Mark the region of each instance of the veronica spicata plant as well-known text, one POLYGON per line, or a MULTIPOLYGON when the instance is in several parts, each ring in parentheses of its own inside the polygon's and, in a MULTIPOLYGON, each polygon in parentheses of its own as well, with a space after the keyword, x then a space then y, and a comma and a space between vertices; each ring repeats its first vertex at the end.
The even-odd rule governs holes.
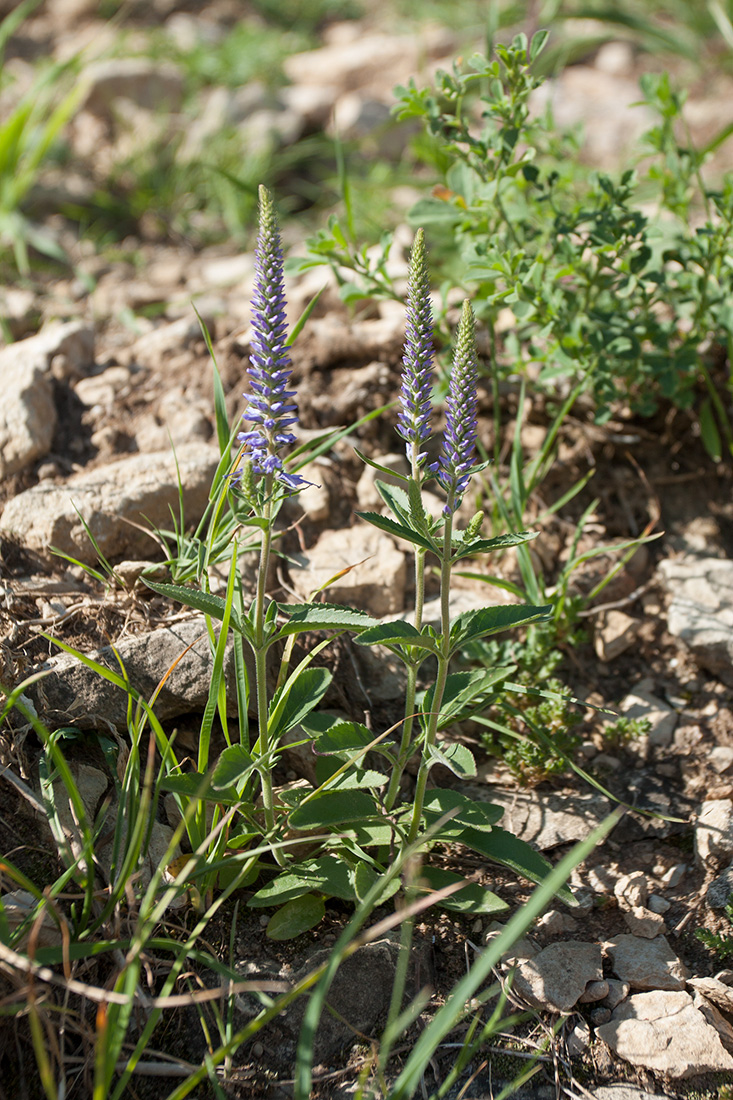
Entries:
MULTIPOLYGON (((362 514, 366 520, 415 546, 417 596, 414 622, 377 623, 366 612, 327 603, 286 604, 269 598, 266 585, 278 511, 284 499, 297 493, 307 482, 287 468, 297 419, 286 325, 282 251, 271 196, 261 187, 247 406, 230 488, 251 513, 241 522, 260 533, 260 564, 254 600, 247 608, 237 577, 235 544, 226 598, 187 587, 149 582, 152 588, 205 612, 223 625, 216 643, 215 667, 221 672, 227 631, 252 649, 254 660, 254 691, 237 683, 240 710, 255 699, 259 736, 251 745, 240 719, 240 744, 230 743, 208 774, 201 754, 197 773, 164 781, 180 792, 195 785, 196 795, 236 809, 227 844, 240 861, 248 846, 260 852, 269 843, 272 856, 249 865, 250 882, 262 875, 264 882, 247 903, 254 907, 279 907, 267 926, 272 938, 291 938, 321 920, 328 896, 357 902, 382 881, 385 901, 400 885, 385 874, 395 853, 440 839, 462 842, 540 882, 551 868, 536 852, 496 826, 501 808, 474 802, 456 790, 428 790, 429 771, 439 762, 461 777, 476 774, 473 756, 463 744, 439 744, 440 731, 493 696, 511 668, 451 673, 450 662, 466 642, 548 617, 549 606, 487 607, 450 619, 450 579, 454 563, 474 554, 523 544, 534 536, 526 531, 482 540, 480 513, 459 533, 455 515, 473 474, 477 429, 477 358, 472 307, 466 300, 459 323, 446 411, 446 426, 437 462, 429 463, 433 358, 433 323, 424 235, 418 231, 410 262, 400 415, 397 426, 410 460, 410 474, 399 485, 376 484, 395 518, 375 513, 362 514), (339 719, 317 709, 331 682, 330 670, 312 666, 335 632, 352 631, 360 644, 389 646, 405 664, 408 677, 400 743, 387 741, 392 729, 376 733, 361 722, 339 719), (313 744, 316 785, 274 792, 273 768, 290 735, 313 744), (441 579, 441 628, 422 623, 426 558, 437 558, 441 579), (423 486, 435 478, 446 495, 440 515, 431 517, 423 503, 423 486), (417 752, 420 762, 414 798, 399 800, 406 762, 417 752), (326 634, 295 663, 294 637, 306 631, 326 634), (428 658, 438 665, 432 684, 418 695, 418 673, 428 658), (292 831, 309 838, 307 857, 292 855, 292 831)), ((481 887, 466 886, 460 876, 426 868, 424 876, 432 886, 461 887, 444 905, 463 911, 494 913, 505 907, 499 898, 481 887)), ((246 677, 245 661, 238 661, 238 678, 246 677)), ((216 854, 226 866, 226 846, 216 854)))

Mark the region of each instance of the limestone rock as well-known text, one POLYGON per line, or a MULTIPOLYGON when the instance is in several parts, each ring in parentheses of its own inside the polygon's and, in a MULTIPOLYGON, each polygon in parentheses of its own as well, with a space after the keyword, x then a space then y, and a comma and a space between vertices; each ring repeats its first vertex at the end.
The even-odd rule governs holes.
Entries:
MULTIPOLYGON (((204 617, 198 615, 145 634, 135 635, 119 642, 116 647, 132 686, 148 700, 167 672, 176 664, 155 700, 155 714, 161 720, 202 708, 206 705, 213 661, 204 617)), ((78 727, 126 730, 127 694, 69 654, 51 658, 41 669, 49 674, 26 689, 42 720, 59 724, 72 724, 78 727)), ((110 646, 89 655, 102 664, 119 672, 119 665, 110 646)), ((233 647, 227 648, 224 671, 226 679, 233 685, 233 647)), ((230 689, 226 694, 232 708, 236 708, 236 692, 230 689)))
POLYGON ((0 375, 3 387, 3 400, 0 406, 0 477, 5 477, 18 472, 49 451, 57 422, 57 413, 54 401, 52 366, 54 374, 66 377, 85 372, 94 362, 94 331, 79 321, 49 326, 36 335, 0 349, 0 375))
POLYGON ((600 945, 570 940, 549 945, 532 958, 518 962, 513 989, 533 1005, 555 1012, 569 1012, 584 993, 588 983, 602 980, 602 961, 600 945))
POLYGON ((650 723, 648 738, 649 744, 664 747, 671 744, 678 717, 676 711, 650 692, 638 689, 625 697, 621 704, 620 709, 624 716, 631 719, 640 718, 646 718, 650 723))
POLYGON ((733 988, 717 978, 711 977, 693 978, 688 979, 687 985, 692 987, 694 992, 702 994, 708 1000, 728 1014, 733 1014, 733 988))
MULTIPOLYGON (((608 812, 609 804, 605 797, 595 794, 581 794, 568 796, 553 792, 538 792, 531 790, 504 790, 492 787, 490 794, 490 801, 505 808, 501 826, 526 842, 544 851, 569 842, 584 839, 608 812)), ((484 801, 487 797, 486 788, 469 784, 462 787, 468 797, 484 801)))
POLYGON ((692 998, 686 991, 654 991, 636 994, 616 1008, 611 1022, 598 1028, 596 1034, 607 1043, 618 1056, 633 1064, 676 1078, 685 1078, 708 1072, 733 1069, 733 1058, 724 1047, 717 1032, 694 1005, 692 998))
POLYGON ((668 611, 668 626, 670 633, 682 639, 694 654, 701 665, 718 675, 728 686, 733 686, 733 562, 716 558, 687 557, 664 561, 660 565, 660 575, 672 598, 668 611))
POLYGON ((657 990, 678 991, 684 989, 687 970, 672 950, 666 938, 660 935, 651 940, 628 934, 617 935, 607 946, 608 953, 612 960, 615 975, 636 990, 657 990))
POLYGON ((302 568, 291 570, 291 580, 298 595, 306 599, 333 577, 326 594, 328 599, 367 610, 377 617, 398 613, 404 608, 406 572, 405 556, 395 545, 390 537, 364 523, 345 530, 324 532, 308 553, 302 568))
POLYGON ((642 938, 652 939, 665 930, 664 918, 651 910, 641 906, 635 906, 629 911, 624 912, 624 920, 631 933, 642 938))
POLYGON ((605 615, 597 628, 594 640, 594 648, 599 659, 606 662, 610 662, 627 650, 635 643, 640 625, 640 621, 619 610, 611 610, 605 615))
MULTIPOLYGON (((152 538, 126 521, 144 526, 148 523, 167 528, 170 523, 170 508, 178 512, 178 484, 175 458, 172 452, 157 453, 132 455, 89 472, 83 471, 70 477, 63 485, 41 483, 19 494, 8 502, 0 518, 0 532, 13 536, 31 550, 46 551, 53 546, 85 563, 96 563, 97 556, 75 509, 75 504, 97 540, 102 552, 109 557, 145 555, 153 546, 152 538)), ((200 518, 208 502, 208 494, 219 459, 218 448, 203 444, 188 444, 177 451, 178 468, 182 479, 185 514, 188 523, 200 518)))
POLYGON ((698 860, 710 864, 733 858, 733 803, 730 799, 709 800, 702 803, 695 829, 695 849, 698 860))
POLYGON ((151 111, 176 110, 180 108, 183 95, 183 75, 173 64, 140 57, 136 58, 109 58, 94 63, 88 67, 85 73, 88 89, 80 109, 109 121, 113 121, 116 101, 122 99, 130 101, 137 107, 151 111))

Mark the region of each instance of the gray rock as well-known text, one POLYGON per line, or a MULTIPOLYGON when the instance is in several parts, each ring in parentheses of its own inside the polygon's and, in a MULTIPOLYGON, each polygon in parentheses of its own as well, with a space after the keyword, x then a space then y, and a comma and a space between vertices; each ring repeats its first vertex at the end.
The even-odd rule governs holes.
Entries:
POLYGON ((664 918, 651 910, 641 906, 635 906, 629 911, 624 912, 624 920, 631 933, 642 938, 652 939, 665 930, 664 918))
POLYGON ((716 558, 698 558, 689 556, 660 563, 660 575, 672 598, 668 611, 668 628, 673 635, 682 639, 694 654, 701 665, 718 675, 728 686, 733 686, 733 562, 716 558))
MULTIPOLYGON (((173 670, 155 699, 155 714, 162 720, 203 708, 206 703, 213 662, 204 617, 196 614, 190 618, 153 631, 123 639, 115 647, 132 685, 145 699, 149 699, 167 672, 173 670)), ((72 656, 65 654, 52 658, 40 669, 48 674, 26 690, 43 721, 58 724, 72 724, 81 728, 127 729, 127 693, 102 677, 72 656)), ((111 646, 89 655, 101 664, 119 673, 119 665, 111 646)), ((225 677, 233 685, 233 650, 229 646, 225 659, 225 677)), ((234 714, 236 705, 234 690, 228 690, 227 696, 234 714)))
POLYGON ((94 331, 79 321, 49 326, 36 335, 0 349, 0 374, 3 386, 3 400, 0 406, 0 477, 6 477, 23 469, 50 450, 57 420, 53 389, 53 374, 65 378, 89 369, 94 361, 94 331))
POLYGON ((733 894, 733 863, 709 884, 706 893, 706 900, 708 905, 714 909, 724 909, 728 902, 730 895, 733 894))
POLYGON ((405 553, 397 549, 391 538, 366 523, 344 530, 324 532, 305 557, 302 568, 291 568, 291 582, 299 596, 309 599, 313 592, 332 580, 327 589, 327 599, 367 610, 378 617, 399 613, 404 606, 406 573, 405 553))
MULTIPOLYGON (((504 790, 492 787, 490 791, 490 801, 504 808, 502 827, 541 850, 549 850, 559 845, 585 838, 608 812, 609 804, 605 797, 595 794, 566 796, 552 792, 538 793, 532 790, 504 790)), ((487 795, 486 787, 476 787, 469 785, 462 788, 468 797, 486 800, 487 795)))
POLYGON ((578 1004, 591 1004, 605 1000, 609 993, 609 984, 607 980, 602 979, 600 980, 594 980, 588 983, 584 992, 578 1000, 578 1004))
POLYGON ((693 996, 694 1005, 701 1013, 709 1025, 714 1027, 717 1032, 724 1047, 729 1053, 733 1053, 733 1027, 714 1004, 709 1001, 701 992, 695 990, 693 996))
POLYGON ((650 692, 641 690, 636 690, 625 697, 621 704, 620 709, 624 716, 632 719, 639 718, 646 718, 652 724, 647 736, 650 745, 666 747, 671 744, 678 717, 676 711, 650 692))
POLYGON ((708 755, 709 762, 718 774, 724 774, 733 768, 733 747, 720 745, 712 748, 708 755))
POLYGON ((615 975, 621 980, 629 983, 632 989, 678 991, 684 989, 685 979, 688 975, 687 970, 672 950, 666 938, 660 935, 651 940, 628 934, 621 934, 607 944, 608 953, 612 961, 615 975))
POLYGON ((668 1097, 662 1094, 653 1094, 630 1085, 618 1084, 607 1086, 603 1086, 596 1089, 592 1094, 595 1100, 668 1100, 668 1097))
POLYGON ((707 864, 713 864, 733 857, 733 801, 729 799, 703 801, 695 827, 695 849, 698 860, 707 864))
POLYGON ((586 1021, 581 1018, 575 1025, 570 1032, 567 1038, 567 1048, 568 1054, 572 1057, 581 1057, 589 1047, 590 1041, 590 1028, 586 1021))
POLYGON ((602 1003, 604 1007, 613 1010, 623 1001, 627 998, 630 992, 630 986, 628 982, 624 982, 618 979, 607 978, 608 992, 602 1003))
POLYGON ((596 1034, 620 1057, 633 1064, 679 1079, 695 1076, 702 1073, 733 1069, 733 1058, 725 1049, 717 1032, 694 1005, 692 998, 686 991, 654 991, 634 995, 615 1009, 611 1022, 598 1028, 596 1034))
MULTIPOLYGON (((78 508, 95 537, 102 552, 109 557, 145 555, 153 546, 151 536, 131 525, 155 525, 166 529, 170 524, 170 508, 178 514, 178 488, 176 464, 172 451, 127 457, 89 472, 75 474, 62 485, 41 483, 10 499, 0 518, 0 532, 16 537, 24 546, 39 551, 56 548, 86 563, 96 563, 97 557, 74 506, 78 508)), ((203 444, 188 444, 177 451, 178 468, 181 476, 186 523, 199 519, 208 503, 208 494, 219 459, 218 448, 203 444)))
POLYGON ((694 993, 703 995, 706 999, 730 1015, 733 1011, 733 988, 718 978, 711 977, 693 978, 688 979, 687 985, 692 987, 694 993))
POLYGON ((565 941, 549 945, 531 959, 519 961, 513 984, 513 990, 537 1007, 556 1012, 569 1012, 586 990, 589 982, 600 981, 602 977, 602 961, 600 945, 578 941, 565 941))
POLYGON ((131 101, 137 107, 152 111, 178 110, 182 102, 184 82, 182 73, 172 64, 140 57, 136 58, 109 58, 92 64, 84 71, 88 89, 80 109, 111 122, 114 118, 116 101, 120 99, 131 101))
POLYGON ((614 885, 614 894, 625 908, 645 906, 648 896, 648 882, 643 872, 637 871, 627 875, 619 876, 614 885))
POLYGON ((594 638, 594 648, 599 659, 606 662, 610 662, 634 645, 637 638, 640 625, 640 620, 633 618, 620 610, 611 610, 600 618, 594 638))

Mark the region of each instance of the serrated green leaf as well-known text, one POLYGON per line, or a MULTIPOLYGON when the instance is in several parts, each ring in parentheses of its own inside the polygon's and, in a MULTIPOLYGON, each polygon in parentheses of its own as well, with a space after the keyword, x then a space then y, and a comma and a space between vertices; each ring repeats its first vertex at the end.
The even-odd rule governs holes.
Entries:
POLYGON ((372 818, 379 812, 374 797, 363 791, 358 790, 345 792, 325 792, 313 798, 303 805, 299 806, 289 817, 289 823, 292 828, 301 829, 344 827, 372 818))
POLYGON ((385 475, 407 482, 408 478, 404 475, 392 470, 385 466, 378 463, 364 454, 356 448, 353 449, 358 458, 367 465, 377 470, 385 475))
POLYGON ((302 671, 286 690, 275 695, 271 703, 268 725, 268 731, 273 744, 287 732, 302 721, 324 696, 332 680, 332 675, 327 668, 307 668, 302 671))
POLYGON ((323 899, 310 894, 306 894, 292 900, 275 913, 266 927, 266 934, 270 939, 281 941, 293 939, 313 927, 321 921, 325 915, 325 904, 323 899))
POLYGON ((432 745, 427 746, 428 750, 429 766, 433 766, 439 764, 447 768, 454 774, 460 778, 468 778, 476 776, 476 765, 473 755, 468 747, 458 742, 444 744, 439 747, 432 745))
POLYGON ((437 643, 430 637, 420 632, 411 624, 402 620, 398 620, 388 623, 383 623, 370 627, 354 639, 357 644, 366 645, 375 645, 380 644, 388 646, 401 645, 411 645, 434 654, 438 653, 437 643))
MULTIPOLYGON (((462 913, 477 915, 490 915, 506 911, 510 906, 495 894, 476 883, 467 883, 465 887, 454 894, 438 903, 438 907, 462 913)), ((461 876, 445 869, 427 866, 422 868, 420 875, 430 889, 437 890, 463 880, 461 876)))
MULTIPOLYGON (((440 711, 438 728, 442 729, 451 724, 464 711, 481 696, 490 692, 508 673, 509 669, 499 667, 494 669, 452 673, 447 676, 440 711)), ((424 727, 427 723, 432 706, 434 690, 434 684, 425 693, 419 705, 422 711, 420 720, 424 727)))
POLYGON ((489 539, 476 539, 466 543, 462 541, 460 536, 456 536, 452 542, 453 547, 455 551, 454 560, 482 553, 490 553, 498 550, 505 549, 524 544, 538 537, 539 531, 508 533, 489 539))
POLYGON ((369 627, 375 620, 366 612, 346 606, 322 603, 305 605, 279 605, 279 610, 290 616, 288 622, 281 627, 273 640, 281 639, 291 635, 306 631, 337 629, 346 629, 359 630, 369 627))
POLYGON ((401 487, 375 479, 375 486, 382 499, 402 523, 407 527, 411 527, 409 496, 401 487))
MULTIPOLYGON (((226 601, 221 597, 183 586, 152 581, 142 574, 141 578, 147 587, 159 594, 206 614, 220 621, 224 619, 226 612, 226 601)), ((240 633, 244 632, 248 635, 248 631, 244 629, 235 608, 231 607, 230 625, 240 633)))
POLYGON ((414 530, 378 513, 368 512, 357 512, 356 515, 381 530, 429 550, 435 549, 432 542, 425 536, 414 530))
MULTIPOLYGON (((457 839, 469 848, 510 869, 533 882, 541 884, 553 868, 549 862, 528 844, 502 828, 493 827, 489 833, 470 828, 464 830, 457 839)), ((578 903, 567 885, 558 890, 558 895, 567 905, 574 906, 578 903)))
POLYGON ((550 619, 553 610, 552 605, 533 606, 523 605, 498 605, 464 612, 455 619, 451 626, 451 653, 455 651, 468 642, 480 639, 510 628, 550 619))
POLYGON ((467 828, 490 831, 503 815, 504 811, 502 807, 488 802, 478 802, 469 798, 458 790, 438 788, 428 791, 425 798, 423 815, 428 825, 433 825, 450 810, 458 809, 458 813, 446 823, 445 828, 455 831, 467 828))
POLYGON ((315 737, 314 746, 318 754, 339 753, 362 749, 374 739, 374 733, 361 723, 337 719, 332 715, 321 712, 308 714, 301 724, 305 731, 315 737))
POLYGON ((229 747, 222 752, 213 771, 211 779, 211 786, 214 791, 222 791, 229 787, 233 787, 247 778, 255 768, 255 764, 251 755, 243 745, 236 744, 229 747))

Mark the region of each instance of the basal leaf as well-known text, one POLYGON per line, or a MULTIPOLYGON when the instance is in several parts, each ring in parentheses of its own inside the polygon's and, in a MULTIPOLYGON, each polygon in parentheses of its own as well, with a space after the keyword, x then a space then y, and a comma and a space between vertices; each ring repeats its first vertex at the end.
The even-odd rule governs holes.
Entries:
MULTIPOLYGON (((439 903, 439 908, 474 915, 491 915, 506 911, 510 906, 495 894, 476 883, 467 883, 465 887, 439 903)), ((462 880, 462 876, 445 869, 433 867, 423 867, 420 876, 430 889, 437 890, 462 880)))
POLYGON ((510 628, 548 619, 552 613, 552 605, 533 606, 521 605, 498 605, 464 612, 455 619, 451 626, 451 647, 452 653, 468 642, 489 636, 510 628))
POLYGON ((254 769, 255 765, 251 755, 242 744, 236 744, 229 747, 222 752, 214 769, 211 780, 211 786, 213 790, 220 791, 233 786, 243 781, 254 769))
POLYGON ((289 823, 292 828, 300 829, 349 827, 349 825, 373 818, 378 812, 374 797, 361 790, 342 792, 325 792, 297 808, 289 817, 289 823))
POLYGON ((319 890, 326 883, 326 875, 316 867, 316 861, 310 860, 304 863, 296 865, 260 888, 247 903, 248 907, 256 908, 281 905, 308 892, 319 890))
POLYGON ((314 745, 316 753, 326 755, 333 753, 346 753, 363 748, 374 740, 374 733, 365 726, 357 722, 341 721, 333 722, 327 729, 319 731, 312 719, 323 717, 319 715, 309 715, 302 724, 305 730, 316 734, 314 745))
POLYGON ((457 827, 462 829, 467 827, 480 830, 490 830, 501 818, 504 812, 502 807, 488 802, 478 802, 469 798, 458 790, 438 788, 428 791, 425 798, 423 815, 428 825, 433 825, 450 810, 458 809, 458 813, 446 824, 447 828, 453 830, 457 827))
POLYGON ((289 902, 274 914, 266 928, 266 935, 271 939, 281 941, 292 939, 313 927, 321 921, 325 914, 325 904, 323 899, 310 894, 306 894, 289 902))
MULTIPOLYGON (((503 829, 494 826, 489 833, 470 828, 465 829, 458 839, 469 848, 510 869, 533 882, 541 884, 553 868, 547 860, 525 842, 503 829)), ((563 886, 557 893, 566 904, 573 906, 578 904, 567 886, 563 886)))

